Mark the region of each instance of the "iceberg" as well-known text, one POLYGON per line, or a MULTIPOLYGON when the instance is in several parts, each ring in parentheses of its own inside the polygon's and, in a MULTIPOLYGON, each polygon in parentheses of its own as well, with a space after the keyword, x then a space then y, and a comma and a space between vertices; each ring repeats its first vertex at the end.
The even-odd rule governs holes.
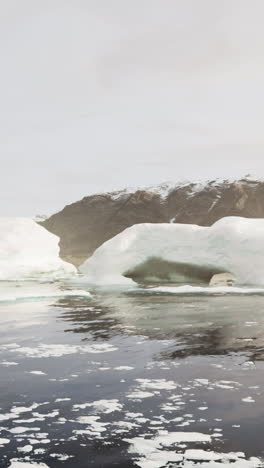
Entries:
POLYGON ((208 286, 213 276, 222 273, 227 273, 233 277, 236 285, 264 285, 264 219, 250 219, 238 217, 225 217, 208 227, 186 224, 139 224, 128 228, 98 248, 90 258, 80 267, 80 271, 84 274, 88 282, 98 285, 117 285, 132 286, 143 279, 182 282, 190 281, 199 284, 204 283, 208 286))
POLYGON ((76 273, 76 268, 72 265, 60 259, 59 254, 59 238, 45 229, 30 218, 0 218, 0 281, 38 279, 45 279, 54 280, 63 278, 76 273))

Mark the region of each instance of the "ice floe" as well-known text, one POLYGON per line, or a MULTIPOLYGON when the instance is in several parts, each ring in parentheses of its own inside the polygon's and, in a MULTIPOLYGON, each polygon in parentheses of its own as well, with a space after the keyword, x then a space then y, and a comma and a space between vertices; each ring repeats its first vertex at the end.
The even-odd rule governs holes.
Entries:
POLYGON ((83 424, 87 426, 86 429, 81 429, 72 431, 77 435, 87 435, 96 436, 100 437, 102 432, 105 432, 110 423, 106 423, 100 422, 100 417, 98 416, 82 416, 77 419, 78 424, 83 424))
POLYGON ((204 443, 209 444, 212 440, 210 435, 198 433, 186 432, 179 432, 167 433, 163 430, 163 434, 149 439, 138 437, 123 440, 130 444, 129 453, 133 454, 136 465, 142 468, 162 468, 165 466, 180 466, 183 468, 223 468, 227 467, 238 468, 259 468, 263 466, 263 461, 255 457, 253 457, 247 460, 244 453, 240 452, 236 453, 219 453, 205 449, 189 449, 183 450, 187 443, 204 443))
POLYGON ((115 399, 111 400, 101 400, 95 401, 90 403, 76 404, 73 406, 73 410, 77 410, 89 408, 93 408, 96 412, 101 412, 105 414, 109 414, 114 412, 117 411, 121 411, 123 407, 123 405, 119 403, 119 400, 115 399))
POLYGON ((28 444, 29 445, 21 446, 23 447, 19 447, 16 449, 20 452, 22 452, 26 454, 26 453, 30 453, 33 449, 33 447, 32 446, 28 444))
POLYGON ((2 446, 6 445, 10 443, 10 440, 6 438, 0 438, 0 446, 2 446))

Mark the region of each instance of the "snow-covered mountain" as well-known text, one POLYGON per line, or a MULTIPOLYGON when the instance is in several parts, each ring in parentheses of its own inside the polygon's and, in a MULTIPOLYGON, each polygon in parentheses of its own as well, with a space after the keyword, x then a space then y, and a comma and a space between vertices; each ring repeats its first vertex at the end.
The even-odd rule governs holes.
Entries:
POLYGON ((132 225, 142 223, 178 223, 197 224, 203 226, 210 226, 216 221, 226 216, 239 216, 251 218, 264 218, 264 180, 257 179, 247 176, 237 180, 233 179, 204 181, 188 181, 177 183, 170 182, 159 185, 98 194, 88 196, 77 202, 67 206, 61 211, 40 223, 47 229, 61 238, 61 258, 80 266, 100 245, 132 225))

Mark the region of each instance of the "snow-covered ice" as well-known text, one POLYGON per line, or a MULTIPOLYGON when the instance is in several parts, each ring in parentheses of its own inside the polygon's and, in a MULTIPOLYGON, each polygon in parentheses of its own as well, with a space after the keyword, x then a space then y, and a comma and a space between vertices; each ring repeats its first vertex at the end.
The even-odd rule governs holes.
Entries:
POLYGON ((72 265, 60 259, 59 254, 59 238, 45 229, 30 218, 8 218, 2 217, 0 220, 0 230, 1 234, 0 241, 0 280, 50 279, 56 279, 71 276, 76 273, 76 268, 72 265))
POLYGON ((105 243, 97 249, 94 253, 80 268, 88 282, 100 285, 126 285, 130 286, 135 284, 133 280, 125 275, 134 271, 154 258, 159 261, 169 263, 174 272, 175 277, 182 275, 182 268, 188 266, 189 276, 202 270, 212 276, 217 273, 228 272, 234 276, 238 285, 264 285, 264 256, 263 251, 264 219, 250 219, 235 217, 228 217, 220 220, 210 227, 203 227, 195 225, 173 224, 140 224, 132 226, 105 243))

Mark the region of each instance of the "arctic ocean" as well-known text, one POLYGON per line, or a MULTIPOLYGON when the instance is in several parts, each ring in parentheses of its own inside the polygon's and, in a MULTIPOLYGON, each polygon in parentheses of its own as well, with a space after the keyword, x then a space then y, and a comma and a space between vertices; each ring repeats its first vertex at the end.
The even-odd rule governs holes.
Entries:
POLYGON ((119 291, 94 289, 68 280, 53 283, 19 282, 2 282, 1 290, 6 292, 0 304, 0 373, 0 468, 23 468, 96 467, 129 467, 155 468, 170 466, 214 468, 218 467, 247 468, 262 466, 264 455, 262 434, 264 399, 262 384, 264 367, 263 340, 264 323, 263 308, 263 291, 234 291, 226 294, 220 289, 199 291, 175 288, 170 285, 140 285, 134 289, 119 291))

